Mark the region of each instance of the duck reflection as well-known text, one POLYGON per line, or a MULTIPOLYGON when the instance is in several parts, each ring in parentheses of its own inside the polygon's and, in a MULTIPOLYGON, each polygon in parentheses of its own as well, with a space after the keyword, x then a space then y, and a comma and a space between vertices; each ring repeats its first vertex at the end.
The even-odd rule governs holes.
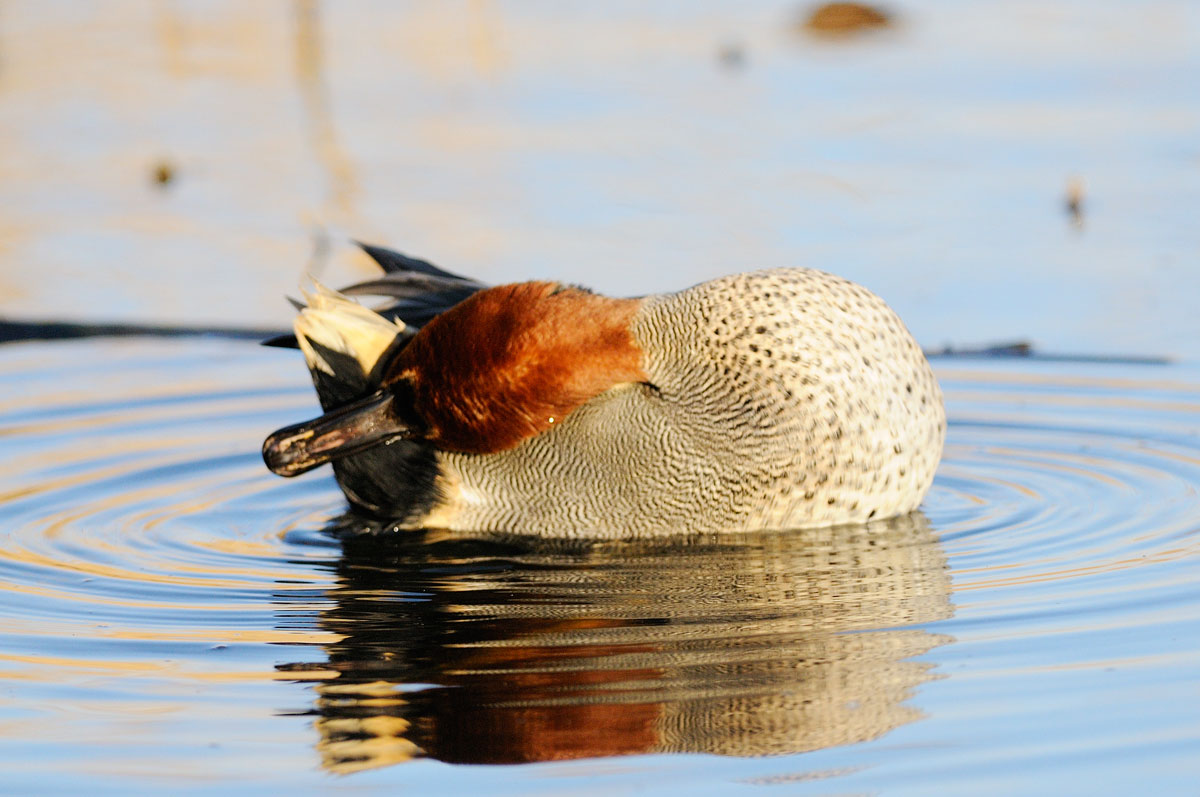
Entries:
POLYGON ((911 626, 951 615, 945 556, 923 517, 916 515, 866 526, 686 539, 569 544, 401 535, 350 539, 338 566, 340 582, 319 625, 342 638, 326 647, 327 662, 285 665, 297 679, 315 681, 318 749, 327 769, 344 773, 427 755, 447 762, 512 763, 672 751, 746 755, 790 753, 870 739, 920 716, 904 702, 930 675, 931 664, 911 660, 950 639, 911 626))

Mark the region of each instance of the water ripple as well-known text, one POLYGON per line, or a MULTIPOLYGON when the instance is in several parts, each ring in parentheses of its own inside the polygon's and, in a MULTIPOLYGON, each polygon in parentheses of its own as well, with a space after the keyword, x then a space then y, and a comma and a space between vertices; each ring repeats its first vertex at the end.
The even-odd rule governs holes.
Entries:
MULTIPOLYGON (((940 370, 951 416, 946 457, 922 515, 863 527, 586 545, 426 534, 338 543, 322 531, 345 509, 332 479, 320 472, 288 482, 266 474, 256 451, 264 432, 311 413, 315 403, 294 358, 234 343, 95 342, 7 347, 0 356, 11 387, 0 399, 0 523, 0 685, 14 683, 0 739, 67 723, 105 739, 105 765, 98 764, 82 731, 34 748, 77 774, 157 769, 144 763, 147 748, 190 744, 198 731, 234 746, 274 739, 273 760, 347 773, 428 756, 450 762, 530 762, 654 752, 793 756, 819 750, 869 750, 861 760, 803 759, 742 765, 735 772, 744 783, 808 783, 824 771, 853 779, 903 757, 869 744, 906 728, 955 729, 958 717, 993 718, 992 729, 1003 729, 1006 700, 1032 673, 1127 667, 1142 673, 1137 684, 1179 681, 1200 658, 1195 639, 1200 549, 1200 385, 1179 369, 1024 364, 940 370)), ((252 757, 229 755, 207 764, 166 757, 174 773, 254 773, 252 757)), ((1035 753, 983 742, 958 755, 1010 764, 1035 753)), ((1076 707, 1104 705, 1108 691, 1079 685, 1076 707)), ((1160 726, 1165 747, 1187 736, 1185 724, 1160 726)), ((1120 746, 1112 734, 1091 743, 1120 746)))

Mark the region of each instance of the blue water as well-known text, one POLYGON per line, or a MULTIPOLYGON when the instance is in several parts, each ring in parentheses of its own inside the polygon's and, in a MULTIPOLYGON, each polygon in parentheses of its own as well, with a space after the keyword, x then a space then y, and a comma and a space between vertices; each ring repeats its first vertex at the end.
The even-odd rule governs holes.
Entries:
POLYGON ((1168 356, 1175 365, 938 359, 950 416, 947 454, 922 513, 897 524, 576 548, 420 536, 344 547, 325 532, 346 508, 330 476, 319 471, 289 482, 267 474, 256 452, 265 433, 315 414, 312 389, 296 355, 223 340, 104 340, 0 346, 0 793, 269 793, 706 794, 1196 794, 1200 780, 1200 245, 1200 6, 1190 0, 911 0, 891 5, 893 28, 834 42, 802 32, 804 5, 784 0, 725 3, 193 3, 114 0, 97 7, 11 0, 0 14, 0 318, 286 327, 293 311, 281 298, 309 272, 333 286, 374 273, 346 236, 387 244, 491 283, 553 277, 624 296, 681 288, 713 276, 771 265, 822 267, 868 286, 891 303, 926 348, 1030 340, 1044 353, 1168 356), (1066 210, 1072 184, 1080 186, 1081 213, 1066 210))
POLYGON ((939 360, 950 420, 946 458, 922 513, 899 521, 854 527, 576 547, 415 535, 342 545, 323 532, 346 508, 332 477, 319 471, 287 482, 265 472, 256 449, 263 434, 314 409, 311 387, 295 354, 214 340, 98 341, 10 345, 0 349, 4 494, 0 498, 0 779, 7 792, 293 791, 561 793, 862 793, 1190 793, 1200 774, 1200 375, 1193 367, 939 360))
POLYGON ((311 271, 333 286, 372 272, 368 260, 340 243, 349 237, 386 244, 492 283, 539 278, 563 279, 619 296, 677 289, 709 278, 760 267, 808 266, 831 271, 872 288, 895 308, 924 346, 1030 339, 1047 351, 1165 355, 1199 359, 1200 231, 1200 7, 1192 0, 907 0, 890 4, 896 27, 842 43, 815 40, 796 29, 807 4, 786 0, 572 3, 287 2, 219 5, 112 0, 101 14, 36 1, 7 3, 0 31, 5 101, 0 107, 0 315, 285 326, 292 310, 280 299, 311 271), (1082 184, 1082 216, 1075 223, 1064 208, 1072 180, 1082 184), (176 179, 164 188, 151 178, 160 161, 173 165, 176 179), (731 45, 745 53, 741 68, 728 68, 718 55, 731 45))

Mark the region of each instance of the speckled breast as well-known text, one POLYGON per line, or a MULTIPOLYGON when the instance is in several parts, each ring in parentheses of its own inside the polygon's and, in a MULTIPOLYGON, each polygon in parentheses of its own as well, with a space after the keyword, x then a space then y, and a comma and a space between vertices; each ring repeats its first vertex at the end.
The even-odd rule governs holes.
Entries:
POLYGON ((915 510, 929 488, 942 450, 946 423, 941 394, 924 355, 895 313, 879 297, 853 283, 813 269, 781 269, 726 277, 674 294, 646 298, 632 329, 643 350, 649 385, 622 385, 593 399, 555 428, 499 455, 441 455, 448 496, 439 520, 452 527, 577 536, 635 536, 681 532, 830 525, 893 516, 915 510))

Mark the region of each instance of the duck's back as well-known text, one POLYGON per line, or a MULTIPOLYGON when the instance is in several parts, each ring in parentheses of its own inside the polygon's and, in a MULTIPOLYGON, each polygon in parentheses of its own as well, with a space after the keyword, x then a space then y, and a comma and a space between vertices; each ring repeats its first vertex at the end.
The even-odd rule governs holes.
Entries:
POLYGON ((725 277, 675 294, 647 297, 632 323, 632 334, 641 348, 648 384, 624 384, 599 395, 545 432, 504 453, 478 455, 439 452, 445 501, 423 522, 455 528, 562 535, 633 536, 649 534, 826 525, 887 517, 915 510, 927 491, 942 451, 945 423, 941 393, 924 356, 896 314, 878 297, 854 283, 811 269, 782 269, 725 277))

